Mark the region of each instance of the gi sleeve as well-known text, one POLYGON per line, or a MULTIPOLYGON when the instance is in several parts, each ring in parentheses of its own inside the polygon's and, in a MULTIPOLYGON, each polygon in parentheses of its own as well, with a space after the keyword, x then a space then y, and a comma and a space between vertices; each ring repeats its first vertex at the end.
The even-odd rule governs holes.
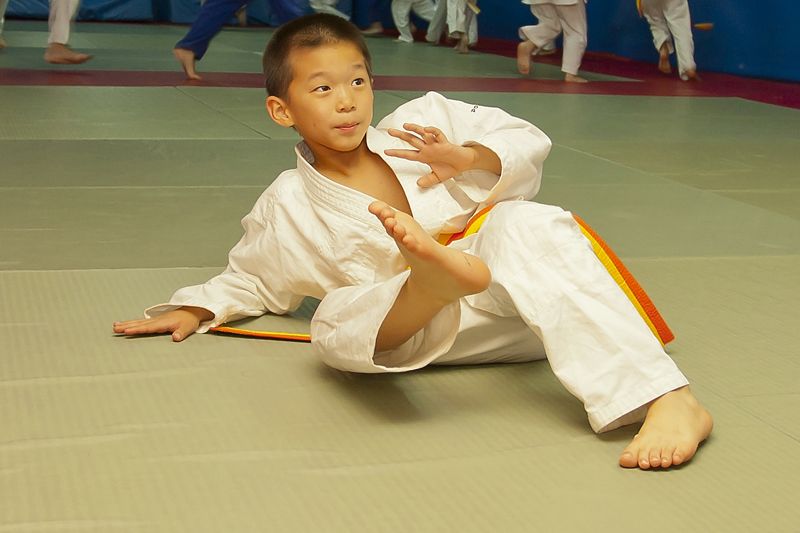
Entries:
POLYGON ((267 312, 283 314, 296 309, 302 302, 303 296, 291 292, 285 273, 286 269, 277 237, 279 233, 275 221, 266 215, 271 211, 267 193, 264 193, 251 212, 242 219, 244 234, 238 243, 229 252, 227 269, 203 284, 183 288, 176 291, 168 302, 145 309, 145 317, 151 318, 183 306, 201 307, 214 313, 214 319, 201 324, 197 331, 202 334, 210 328, 229 321, 250 316, 259 316, 267 312))
POLYGON ((363 373, 403 372, 418 369, 431 363, 449 351, 455 340, 459 325, 461 314, 459 301, 450 304, 441 311, 420 331, 402 345, 393 350, 375 353, 377 334, 410 272, 407 270, 385 281, 366 285, 344 287, 330 292, 321 302, 315 313, 311 323, 312 350, 326 364, 340 370, 363 373))
POLYGON ((446 98, 436 92, 429 92, 424 96, 401 106, 377 125, 379 129, 391 128, 402 129, 403 123, 410 122, 425 126, 432 125, 441 129, 452 143, 466 145, 478 143, 492 150, 500 159, 502 165, 501 176, 496 176, 489 172, 476 170, 465 172, 448 183, 448 187, 457 189, 478 205, 476 209, 508 199, 531 199, 540 189, 543 164, 551 148, 551 139, 537 127, 498 108, 480 106, 446 98))

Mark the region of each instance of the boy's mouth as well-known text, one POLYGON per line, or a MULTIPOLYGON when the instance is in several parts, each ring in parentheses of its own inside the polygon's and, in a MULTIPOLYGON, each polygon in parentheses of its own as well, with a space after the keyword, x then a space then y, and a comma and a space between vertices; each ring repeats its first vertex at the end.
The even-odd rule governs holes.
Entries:
POLYGON ((349 123, 336 126, 334 127, 338 130, 346 133, 355 130, 359 123, 355 122, 353 123, 349 123))

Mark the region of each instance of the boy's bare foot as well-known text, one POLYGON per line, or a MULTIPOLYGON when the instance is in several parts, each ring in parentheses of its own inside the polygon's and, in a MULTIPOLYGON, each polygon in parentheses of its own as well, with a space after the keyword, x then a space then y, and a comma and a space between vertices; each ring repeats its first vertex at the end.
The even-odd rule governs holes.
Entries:
POLYGON ((190 50, 179 48, 173 48, 173 54, 181 65, 188 79, 193 80, 200 80, 202 79, 195 70, 195 63, 196 61, 194 53, 190 50))
POLYGON ((669 49, 666 42, 662 44, 659 50, 659 58, 658 67, 659 71, 666 74, 671 74, 672 70, 669 58, 669 49))
POLYGON ((586 83, 589 81, 584 78, 577 75, 569 74, 570 73, 565 73, 564 81, 566 82, 577 83, 586 83))
POLYGON ((369 205, 369 211, 381 221, 387 232, 395 241, 399 249, 411 268, 411 276, 408 281, 414 283, 433 298, 443 303, 449 303, 463 296, 480 292, 486 289, 491 281, 491 274, 484 262, 472 255, 439 244, 410 216, 394 209, 384 202, 376 201, 369 205))
POLYGON ((708 437, 713 427, 713 421, 710 415, 699 403, 686 386, 668 393, 654 400, 649 407, 645 420, 639 432, 625 449, 619 459, 619 464, 624 467, 645 469, 656 468, 667 468, 685 463, 693 457, 700 443, 708 437))
POLYGON ((457 41, 455 47, 456 51, 461 54, 465 54, 469 53, 468 40, 468 36, 466 32, 456 32, 457 36, 458 34, 457 41))
POLYGON ((528 75, 531 71, 531 55, 536 50, 536 46, 530 40, 526 40, 519 43, 517 47, 517 64, 518 72, 523 75, 528 75))
POLYGON ((57 43, 51 43, 48 46, 44 54, 44 60, 49 63, 54 64, 81 64, 91 59, 93 56, 88 54, 75 52, 65 44, 57 43))
POLYGON ((0 49, 6 48, 7 44, 5 40, 1 35, 0 37, 0 49))

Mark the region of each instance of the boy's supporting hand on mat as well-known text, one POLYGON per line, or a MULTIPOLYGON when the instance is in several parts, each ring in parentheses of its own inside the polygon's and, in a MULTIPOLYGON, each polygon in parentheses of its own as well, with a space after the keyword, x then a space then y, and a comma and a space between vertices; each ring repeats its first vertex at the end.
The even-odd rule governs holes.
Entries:
POLYGON ((461 174, 465 171, 478 169, 490 171, 497 175, 501 173, 502 167, 499 157, 491 150, 477 143, 458 145, 451 143, 439 129, 434 127, 426 127, 406 122, 403 126, 406 131, 394 129, 388 129, 389 134, 410 144, 415 149, 393 149, 385 150, 386 155, 424 163, 431 167, 431 172, 419 178, 417 184, 423 188, 429 188, 461 174))
POLYGON ((129 336, 164 333, 171 333, 173 341, 180 342, 195 332, 201 322, 213 319, 214 314, 203 308, 186 306, 163 314, 153 318, 118 322, 113 323, 113 332, 129 336))

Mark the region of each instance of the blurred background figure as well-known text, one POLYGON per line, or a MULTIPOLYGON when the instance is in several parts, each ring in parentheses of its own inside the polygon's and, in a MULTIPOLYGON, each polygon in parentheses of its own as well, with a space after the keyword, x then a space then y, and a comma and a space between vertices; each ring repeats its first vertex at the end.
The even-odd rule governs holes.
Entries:
POLYGON ((659 53, 658 69, 665 74, 671 73, 670 55, 676 52, 678 67, 678 72, 681 79, 685 81, 697 79, 696 66, 694 59, 694 45, 692 33, 690 12, 687 0, 639 0, 640 14, 644 16, 650 27, 655 47, 659 53))
POLYGON ((410 18, 410 12, 413 11, 419 17, 427 22, 431 21, 435 12, 435 6, 431 0, 392 0, 391 5, 391 10, 393 19, 395 26, 399 33, 398 41, 408 43, 413 43, 414 39, 412 33, 410 18))
POLYGON ((539 24, 520 27, 519 34, 521 41, 517 48, 517 66, 520 74, 527 75, 531 72, 531 58, 533 54, 563 33, 562 71, 566 82, 587 82, 578 73, 587 44, 587 22, 585 0, 522 0, 524 4, 529 4, 534 15, 539 20, 539 24))
POLYGON ((91 59, 92 55, 73 51, 68 45, 70 34, 71 24, 80 4, 80 0, 50 0, 49 11, 49 30, 48 45, 44 55, 45 62, 56 64, 81 64, 91 59))
POLYGON ((469 46, 474 46, 478 39, 478 26, 477 19, 473 10, 465 0, 439 0, 432 20, 430 22, 426 36, 426 40, 431 43, 438 44, 446 27, 448 32, 447 37, 456 41, 456 49, 462 53, 466 53, 469 46))

